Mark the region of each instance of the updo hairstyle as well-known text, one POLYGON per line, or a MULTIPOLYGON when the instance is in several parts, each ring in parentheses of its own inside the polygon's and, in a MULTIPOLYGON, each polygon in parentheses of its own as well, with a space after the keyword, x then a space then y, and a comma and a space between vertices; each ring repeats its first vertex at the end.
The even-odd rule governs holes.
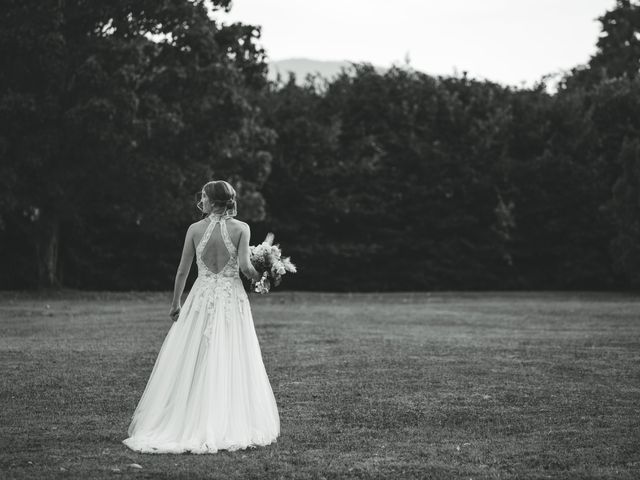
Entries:
POLYGON ((223 180, 218 180, 216 181, 210 181, 204 185, 203 190, 209 201, 212 207, 217 207, 224 206, 226 211, 235 211, 237 207, 236 200, 236 192, 232 185, 223 180))

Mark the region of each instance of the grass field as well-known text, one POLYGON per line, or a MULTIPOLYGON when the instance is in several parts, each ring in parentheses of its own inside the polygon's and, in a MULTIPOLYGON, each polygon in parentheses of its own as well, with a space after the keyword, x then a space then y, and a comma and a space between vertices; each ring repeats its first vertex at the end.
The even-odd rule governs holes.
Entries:
POLYGON ((2 411, 0 457, 0 478, 146 478, 150 479, 409 478, 640 478, 640 297, 610 294, 334 294, 285 292, 251 298, 256 328, 281 416, 281 437, 270 447, 209 455, 145 455, 131 452, 121 442, 167 330, 169 294, 122 294, 62 292, 43 295, 0 293, 0 356, 2 368, 2 411))

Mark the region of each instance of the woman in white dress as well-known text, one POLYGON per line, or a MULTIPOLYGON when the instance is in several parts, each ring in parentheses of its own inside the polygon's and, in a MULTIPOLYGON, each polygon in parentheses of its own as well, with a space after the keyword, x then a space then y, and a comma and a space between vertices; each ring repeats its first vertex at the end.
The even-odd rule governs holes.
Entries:
POLYGON ((132 418, 128 431, 129 437, 122 442, 133 450, 145 453, 214 453, 220 450, 234 450, 274 443, 280 432, 279 417, 276 402, 264 367, 248 298, 239 275, 239 271, 256 282, 261 277, 250 262, 249 255, 250 229, 247 224, 233 218, 236 214, 235 189, 224 180, 206 183, 202 191, 202 209, 207 215, 205 219, 191 225, 187 232, 180 264, 176 275, 173 299, 170 315, 174 320, 161 347, 150 377, 132 418), (180 302, 194 254, 197 262, 198 276, 183 305, 180 302))

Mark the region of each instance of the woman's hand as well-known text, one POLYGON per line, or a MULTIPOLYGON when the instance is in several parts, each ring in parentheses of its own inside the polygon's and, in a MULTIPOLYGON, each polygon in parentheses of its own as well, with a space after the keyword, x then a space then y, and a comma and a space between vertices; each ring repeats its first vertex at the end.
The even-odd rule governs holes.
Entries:
POLYGON ((250 234, 251 234, 249 225, 245 224, 241 224, 242 226, 238 249, 238 259, 240 271, 249 279, 254 283, 260 280, 262 276, 255 268, 250 261, 250 234))
POLYGON ((170 316, 174 322, 177 320, 180 310, 180 303, 195 251, 193 236, 194 226, 197 224, 192 224, 187 231, 181 259, 175 278, 174 287, 173 298, 171 302, 170 316))
POLYGON ((169 315, 174 322, 178 319, 180 311, 180 306, 178 305, 172 305, 170 309, 169 315))

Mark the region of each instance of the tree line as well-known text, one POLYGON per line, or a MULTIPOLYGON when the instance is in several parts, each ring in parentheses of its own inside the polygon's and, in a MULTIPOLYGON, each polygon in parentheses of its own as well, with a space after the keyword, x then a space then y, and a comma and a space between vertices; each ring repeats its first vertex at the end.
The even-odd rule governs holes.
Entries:
POLYGON ((266 78, 266 53, 259 45, 260 27, 240 24, 224 25, 211 19, 210 9, 230 9, 230 1, 125 2, 112 0, 98 7, 80 2, 6 2, 0 20, 0 185, 4 193, 0 201, 0 286, 8 289, 58 285, 98 289, 167 289, 171 285, 187 224, 198 218, 194 195, 211 177, 230 180, 239 192, 239 218, 251 222, 254 244, 271 230, 301 271, 287 280, 285 288, 332 290, 519 289, 629 289, 640 283, 640 5, 622 0, 600 18, 602 32, 590 61, 567 72, 552 93, 543 80, 531 88, 517 88, 460 76, 435 77, 401 66, 380 74, 369 64, 354 64, 355 74, 343 73, 331 81, 311 76, 300 86, 294 77, 269 83, 266 78))

